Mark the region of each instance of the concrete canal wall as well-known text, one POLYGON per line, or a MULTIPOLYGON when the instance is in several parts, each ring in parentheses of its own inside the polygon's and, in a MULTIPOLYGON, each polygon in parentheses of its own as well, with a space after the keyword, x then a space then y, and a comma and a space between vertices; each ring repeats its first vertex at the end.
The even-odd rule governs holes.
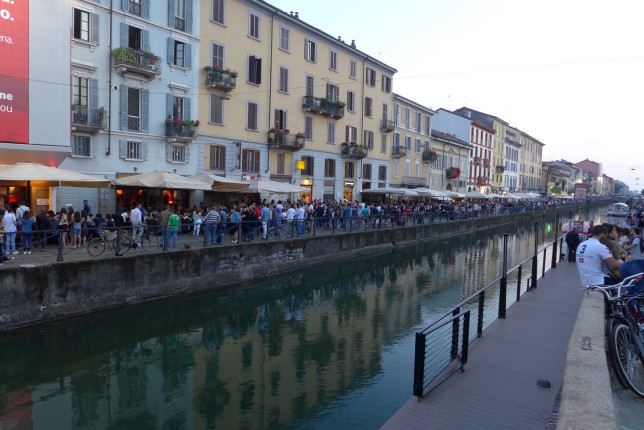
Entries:
POLYGON ((44 264, 31 267, 3 267, 0 283, 0 332, 10 331, 77 315, 202 291, 232 286, 241 282, 341 261, 347 263, 354 258, 392 252, 399 247, 490 229, 504 225, 551 218, 557 211, 567 218, 568 208, 495 217, 474 219, 438 224, 429 224, 399 228, 318 236, 282 241, 257 241, 249 244, 202 248, 127 256, 44 264))

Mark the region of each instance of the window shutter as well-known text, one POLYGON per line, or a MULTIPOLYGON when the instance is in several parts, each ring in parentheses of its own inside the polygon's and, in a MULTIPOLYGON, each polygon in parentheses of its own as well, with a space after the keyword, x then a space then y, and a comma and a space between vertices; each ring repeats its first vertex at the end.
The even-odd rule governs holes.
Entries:
POLYGON ((215 170, 217 166, 213 165, 216 160, 216 152, 215 154, 216 149, 215 145, 207 145, 207 147, 205 151, 205 169, 210 170, 215 170))
POLYGON ((242 153, 242 171, 248 171, 246 170, 247 168, 248 150, 243 150, 242 153))
POLYGON ((256 58, 256 64, 257 84, 261 84, 261 62, 262 62, 261 58, 256 58))
POLYGON ((188 33, 192 33, 193 17, 193 0, 186 0, 185 10, 186 20, 186 32, 188 33))
POLYGON ((220 170, 224 170, 225 172, 226 166, 226 147, 222 145, 221 147, 220 145, 219 155, 220 153, 219 161, 219 165, 217 166, 220 170))
POLYGON ((348 143, 350 142, 350 126, 348 125, 347 124, 346 129, 345 141, 348 143))
POLYGON ((147 30, 142 30, 142 46, 142 50, 146 52, 150 52, 149 31, 147 30))
POLYGON ((142 133, 149 133, 149 90, 143 89, 141 92, 141 129, 142 133))
POLYGON ((316 62, 316 45, 317 44, 313 43, 311 45, 311 61, 316 62))
POLYGON ((128 12, 128 6, 129 0, 121 0, 121 10, 128 12))
POLYGON ((149 19, 150 15, 150 0, 142 0, 142 18, 149 19))
POLYGON ((185 47, 185 51, 184 55, 185 55, 184 67, 191 69, 192 67, 192 45, 187 43, 183 46, 185 47))
POLYGON ((93 15, 92 13, 92 43, 96 44, 97 46, 99 43, 99 15, 94 13, 93 15))
POLYGON ((166 145, 166 161, 168 162, 172 162, 173 154, 173 145, 166 145))
POLYGON ((260 152, 256 150, 254 151, 255 155, 255 161, 254 172, 260 172, 260 152))
POLYGON ((128 87, 124 85, 120 85, 120 128, 123 132, 128 130, 128 87))
POLYGON ((331 92, 330 85, 328 82, 326 85, 326 96, 327 100, 330 100, 331 98, 331 92))
POLYGON ((168 37, 167 42, 167 61, 170 65, 174 64, 174 40, 170 37, 168 37))
POLYGON ((127 141, 123 140, 120 140, 119 143, 119 158, 124 159, 126 158, 127 148, 127 141))
POLYGON ((254 59, 256 58, 252 55, 248 57, 248 81, 250 82, 254 82, 255 70, 255 64, 254 59))
POLYGON ((147 144, 146 142, 142 142, 141 145, 141 157, 143 160, 147 160, 148 158, 148 149, 147 144))
POLYGON ((168 0, 168 26, 173 29, 175 28, 175 24, 174 19, 175 0, 168 0))
POLYGON ((171 94, 167 94, 166 99, 166 119, 169 119, 173 114, 173 110, 174 96, 171 94))
POLYGON ((182 119, 189 120, 194 120, 191 116, 191 99, 186 97, 185 99, 184 97, 184 107, 183 105, 184 118, 182 119))
MULTIPOLYGON (((127 48, 128 46, 129 39, 128 28, 129 26, 125 23, 121 23, 120 26, 120 47, 123 48, 127 48)), ((124 0, 125 3, 126 0, 124 0)), ((128 9, 123 9, 126 10, 128 9)))
POLYGON ((98 80, 96 79, 90 79, 90 92, 89 105, 90 109, 94 109, 98 108, 98 80))
POLYGON ((279 109, 275 109, 275 126, 274 124, 275 129, 280 129, 279 114, 279 109))
POLYGON ((190 156, 190 147, 188 144, 185 148, 185 158, 184 160, 186 163, 189 162, 190 156))

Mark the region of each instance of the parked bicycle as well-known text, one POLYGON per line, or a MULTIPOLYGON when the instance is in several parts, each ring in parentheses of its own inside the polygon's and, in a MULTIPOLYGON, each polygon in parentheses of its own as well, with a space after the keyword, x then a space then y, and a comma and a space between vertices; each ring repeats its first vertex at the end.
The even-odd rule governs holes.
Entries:
POLYGON ((618 380, 625 388, 630 389, 640 397, 644 397, 644 320, 642 316, 642 308, 644 295, 638 293, 638 284, 644 281, 644 272, 627 277, 620 283, 616 285, 609 285, 586 286, 581 290, 596 291, 601 291, 605 296, 610 307, 607 329, 609 354, 618 380))
MULTIPOLYGON (((101 255, 107 249, 116 252, 117 248, 117 232, 105 230, 103 236, 92 238, 87 245, 87 250, 90 255, 95 257, 101 255)), ((134 247, 130 234, 127 230, 123 229, 120 240, 121 252, 126 253, 134 247)))

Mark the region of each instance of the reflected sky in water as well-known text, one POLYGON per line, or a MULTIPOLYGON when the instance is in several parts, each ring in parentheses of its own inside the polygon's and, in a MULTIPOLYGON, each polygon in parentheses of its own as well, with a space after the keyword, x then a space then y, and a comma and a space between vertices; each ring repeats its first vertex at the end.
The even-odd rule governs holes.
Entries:
MULTIPOLYGON (((0 339, 0 428, 33 429, 291 429, 377 428, 411 397, 414 332, 501 274, 503 228, 396 250, 391 253, 357 261, 351 260, 219 291, 123 309, 45 326, 0 339)), ((530 256, 534 246, 533 223, 513 227, 514 233, 509 236, 509 267, 530 256)), ((539 243, 554 239, 554 225, 539 227, 539 243)))

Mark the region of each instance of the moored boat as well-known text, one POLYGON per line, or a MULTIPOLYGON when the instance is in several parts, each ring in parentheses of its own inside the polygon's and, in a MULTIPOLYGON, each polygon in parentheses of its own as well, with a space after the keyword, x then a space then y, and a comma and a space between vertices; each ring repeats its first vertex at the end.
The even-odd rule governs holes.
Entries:
POLYGON ((607 216, 612 217, 627 217, 629 214, 629 206, 624 203, 613 203, 608 207, 607 212, 607 216))

